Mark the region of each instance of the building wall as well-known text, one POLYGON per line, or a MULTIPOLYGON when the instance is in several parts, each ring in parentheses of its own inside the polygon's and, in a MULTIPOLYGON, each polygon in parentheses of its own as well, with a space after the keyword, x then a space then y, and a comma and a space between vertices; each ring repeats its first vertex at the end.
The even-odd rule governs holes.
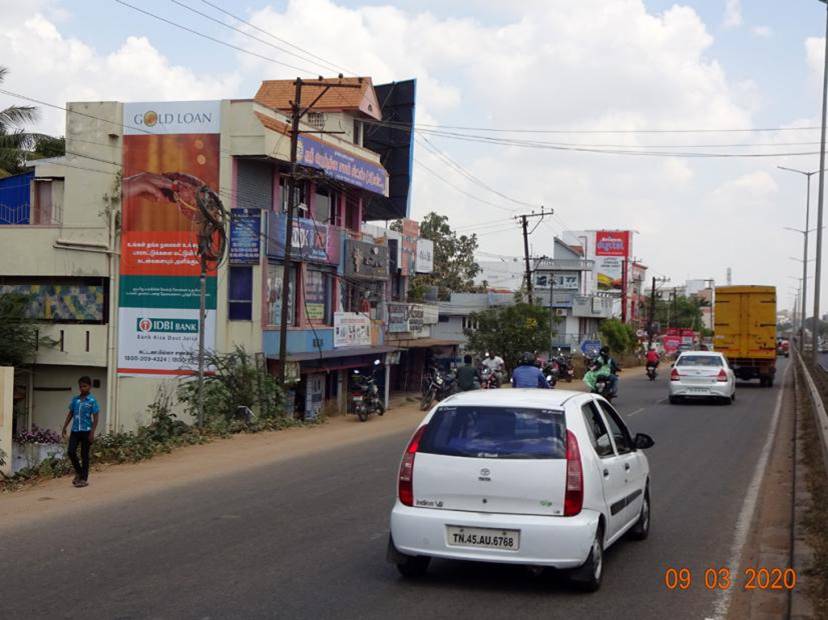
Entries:
POLYGON ((71 398, 78 392, 77 381, 82 376, 87 375, 94 380, 100 381, 100 387, 93 387, 92 391, 100 406, 102 412, 98 428, 102 432, 106 429, 110 419, 107 397, 107 368, 84 366, 70 366, 38 365, 33 373, 32 408, 32 422, 40 427, 60 431, 66 415, 71 398))

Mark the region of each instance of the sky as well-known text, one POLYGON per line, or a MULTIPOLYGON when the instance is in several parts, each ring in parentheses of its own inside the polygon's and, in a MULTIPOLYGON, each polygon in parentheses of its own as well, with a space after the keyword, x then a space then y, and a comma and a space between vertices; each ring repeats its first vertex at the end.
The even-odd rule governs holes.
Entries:
MULTIPOLYGON (((478 233, 482 260, 521 256, 522 238, 514 216, 543 206, 556 214, 543 220, 529 239, 533 255, 551 254, 553 236, 567 229, 635 229, 633 253, 656 274, 679 284, 690 278, 712 278, 722 284, 729 266, 735 283, 777 285, 780 307, 791 307, 801 268, 802 236, 783 227, 804 228, 805 177, 777 169, 778 165, 817 171, 819 131, 805 128, 819 125, 826 7, 821 1, 735 0, 533 0, 399 1, 365 0, 123 0, 187 28, 258 56, 200 37, 111 0, 0 0, 0 63, 10 70, 3 89, 60 105, 77 100, 159 101, 252 97, 261 80, 334 75, 334 71, 371 76, 375 83, 417 78, 417 124, 533 131, 529 133, 458 131, 514 140, 511 145, 471 142, 433 133, 417 133, 411 214, 416 220, 432 210, 447 215, 459 233, 478 233), (237 23, 209 3, 241 16, 261 30, 237 23), (258 41, 188 10, 187 6, 256 37, 258 41), (684 153, 726 154, 730 157, 683 157, 684 153)), ((43 106, 35 129, 59 135, 66 132, 63 112, 43 106)), ((0 109, 22 101, 0 94, 0 109)), ((817 204, 817 176, 812 182, 812 206, 817 204)), ((821 288, 828 293, 828 268, 821 288)))

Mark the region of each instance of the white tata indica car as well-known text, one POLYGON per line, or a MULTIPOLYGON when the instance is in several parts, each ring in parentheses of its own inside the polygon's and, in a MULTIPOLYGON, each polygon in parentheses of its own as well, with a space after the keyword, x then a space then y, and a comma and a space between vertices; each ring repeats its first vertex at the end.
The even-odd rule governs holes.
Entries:
POLYGON ((735 400, 736 386, 736 377, 723 354, 719 352, 698 351, 682 352, 672 367, 669 385, 669 403, 675 404, 685 399, 714 399, 729 405, 735 400))
POLYGON ((540 389, 472 390, 445 399, 424 418, 403 454, 398 477, 398 497, 392 511, 388 558, 405 577, 422 576, 432 558, 518 564, 566 569, 571 580, 585 590, 597 590, 602 580, 604 550, 629 531, 637 539, 647 538, 650 525, 649 463, 642 451, 654 444, 647 434, 631 435, 618 413, 600 396, 579 392, 540 389))

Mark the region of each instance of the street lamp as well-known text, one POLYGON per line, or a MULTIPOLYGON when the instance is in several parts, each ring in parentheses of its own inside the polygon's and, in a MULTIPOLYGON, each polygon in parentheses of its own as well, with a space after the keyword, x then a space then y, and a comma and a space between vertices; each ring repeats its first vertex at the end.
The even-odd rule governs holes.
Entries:
MULTIPOLYGON (((807 179, 806 188, 806 209, 805 226, 803 230, 787 227, 784 229, 803 234, 804 239, 803 250, 803 282, 807 283, 807 266, 809 233, 814 229, 809 230, 810 194, 810 188, 811 176, 818 173, 820 171, 804 171, 797 169, 782 166, 778 166, 779 169, 804 175, 807 179)), ((800 323, 800 343, 804 344, 804 328, 806 316, 807 284, 803 284, 801 296, 802 296, 800 307, 801 316, 800 323)), ((816 342, 813 346, 816 347, 816 342)))
POLYGON ((820 312, 821 267, 822 257, 822 238, 825 164, 826 128, 826 115, 828 111, 828 0, 819 0, 826 4, 826 27, 824 56, 821 131, 819 177, 818 207, 816 241, 816 259, 814 293, 814 320, 812 358, 814 365, 818 362, 818 344, 817 328, 820 312))

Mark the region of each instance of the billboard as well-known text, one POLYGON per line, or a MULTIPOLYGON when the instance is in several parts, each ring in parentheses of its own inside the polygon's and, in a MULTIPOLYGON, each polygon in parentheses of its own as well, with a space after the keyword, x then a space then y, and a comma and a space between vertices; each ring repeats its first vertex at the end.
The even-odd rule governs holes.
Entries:
POLYGON ((595 231, 593 244, 590 253, 594 263, 594 274, 597 290, 602 291, 621 291, 623 284, 623 272, 624 262, 631 254, 631 231, 595 231))
MULTIPOLYGON (((180 102, 126 103, 124 107, 122 218, 119 297, 118 374, 162 376, 194 374, 191 361, 198 344, 200 283, 200 263, 196 251, 199 215, 195 200, 196 190, 205 185, 218 192, 220 147, 220 101, 180 102)), ((216 316, 216 274, 214 270, 207 273, 205 344, 208 349, 214 348, 216 316)))
POLYGON ((434 245, 432 240, 422 238, 418 238, 416 248, 415 271, 418 273, 433 273, 433 263, 434 245))
POLYGON ((402 276, 414 275, 416 267, 417 244, 420 232, 419 223, 416 221, 408 219, 402 219, 402 226, 401 255, 400 272, 402 276))
MULTIPOLYGON (((336 228, 307 218, 294 217, 292 224, 291 259, 336 265, 340 262, 340 233, 336 228)), ((287 214, 270 212, 268 216, 268 235, 266 241, 266 252, 268 257, 280 259, 284 259, 285 249, 286 227, 287 214)))

